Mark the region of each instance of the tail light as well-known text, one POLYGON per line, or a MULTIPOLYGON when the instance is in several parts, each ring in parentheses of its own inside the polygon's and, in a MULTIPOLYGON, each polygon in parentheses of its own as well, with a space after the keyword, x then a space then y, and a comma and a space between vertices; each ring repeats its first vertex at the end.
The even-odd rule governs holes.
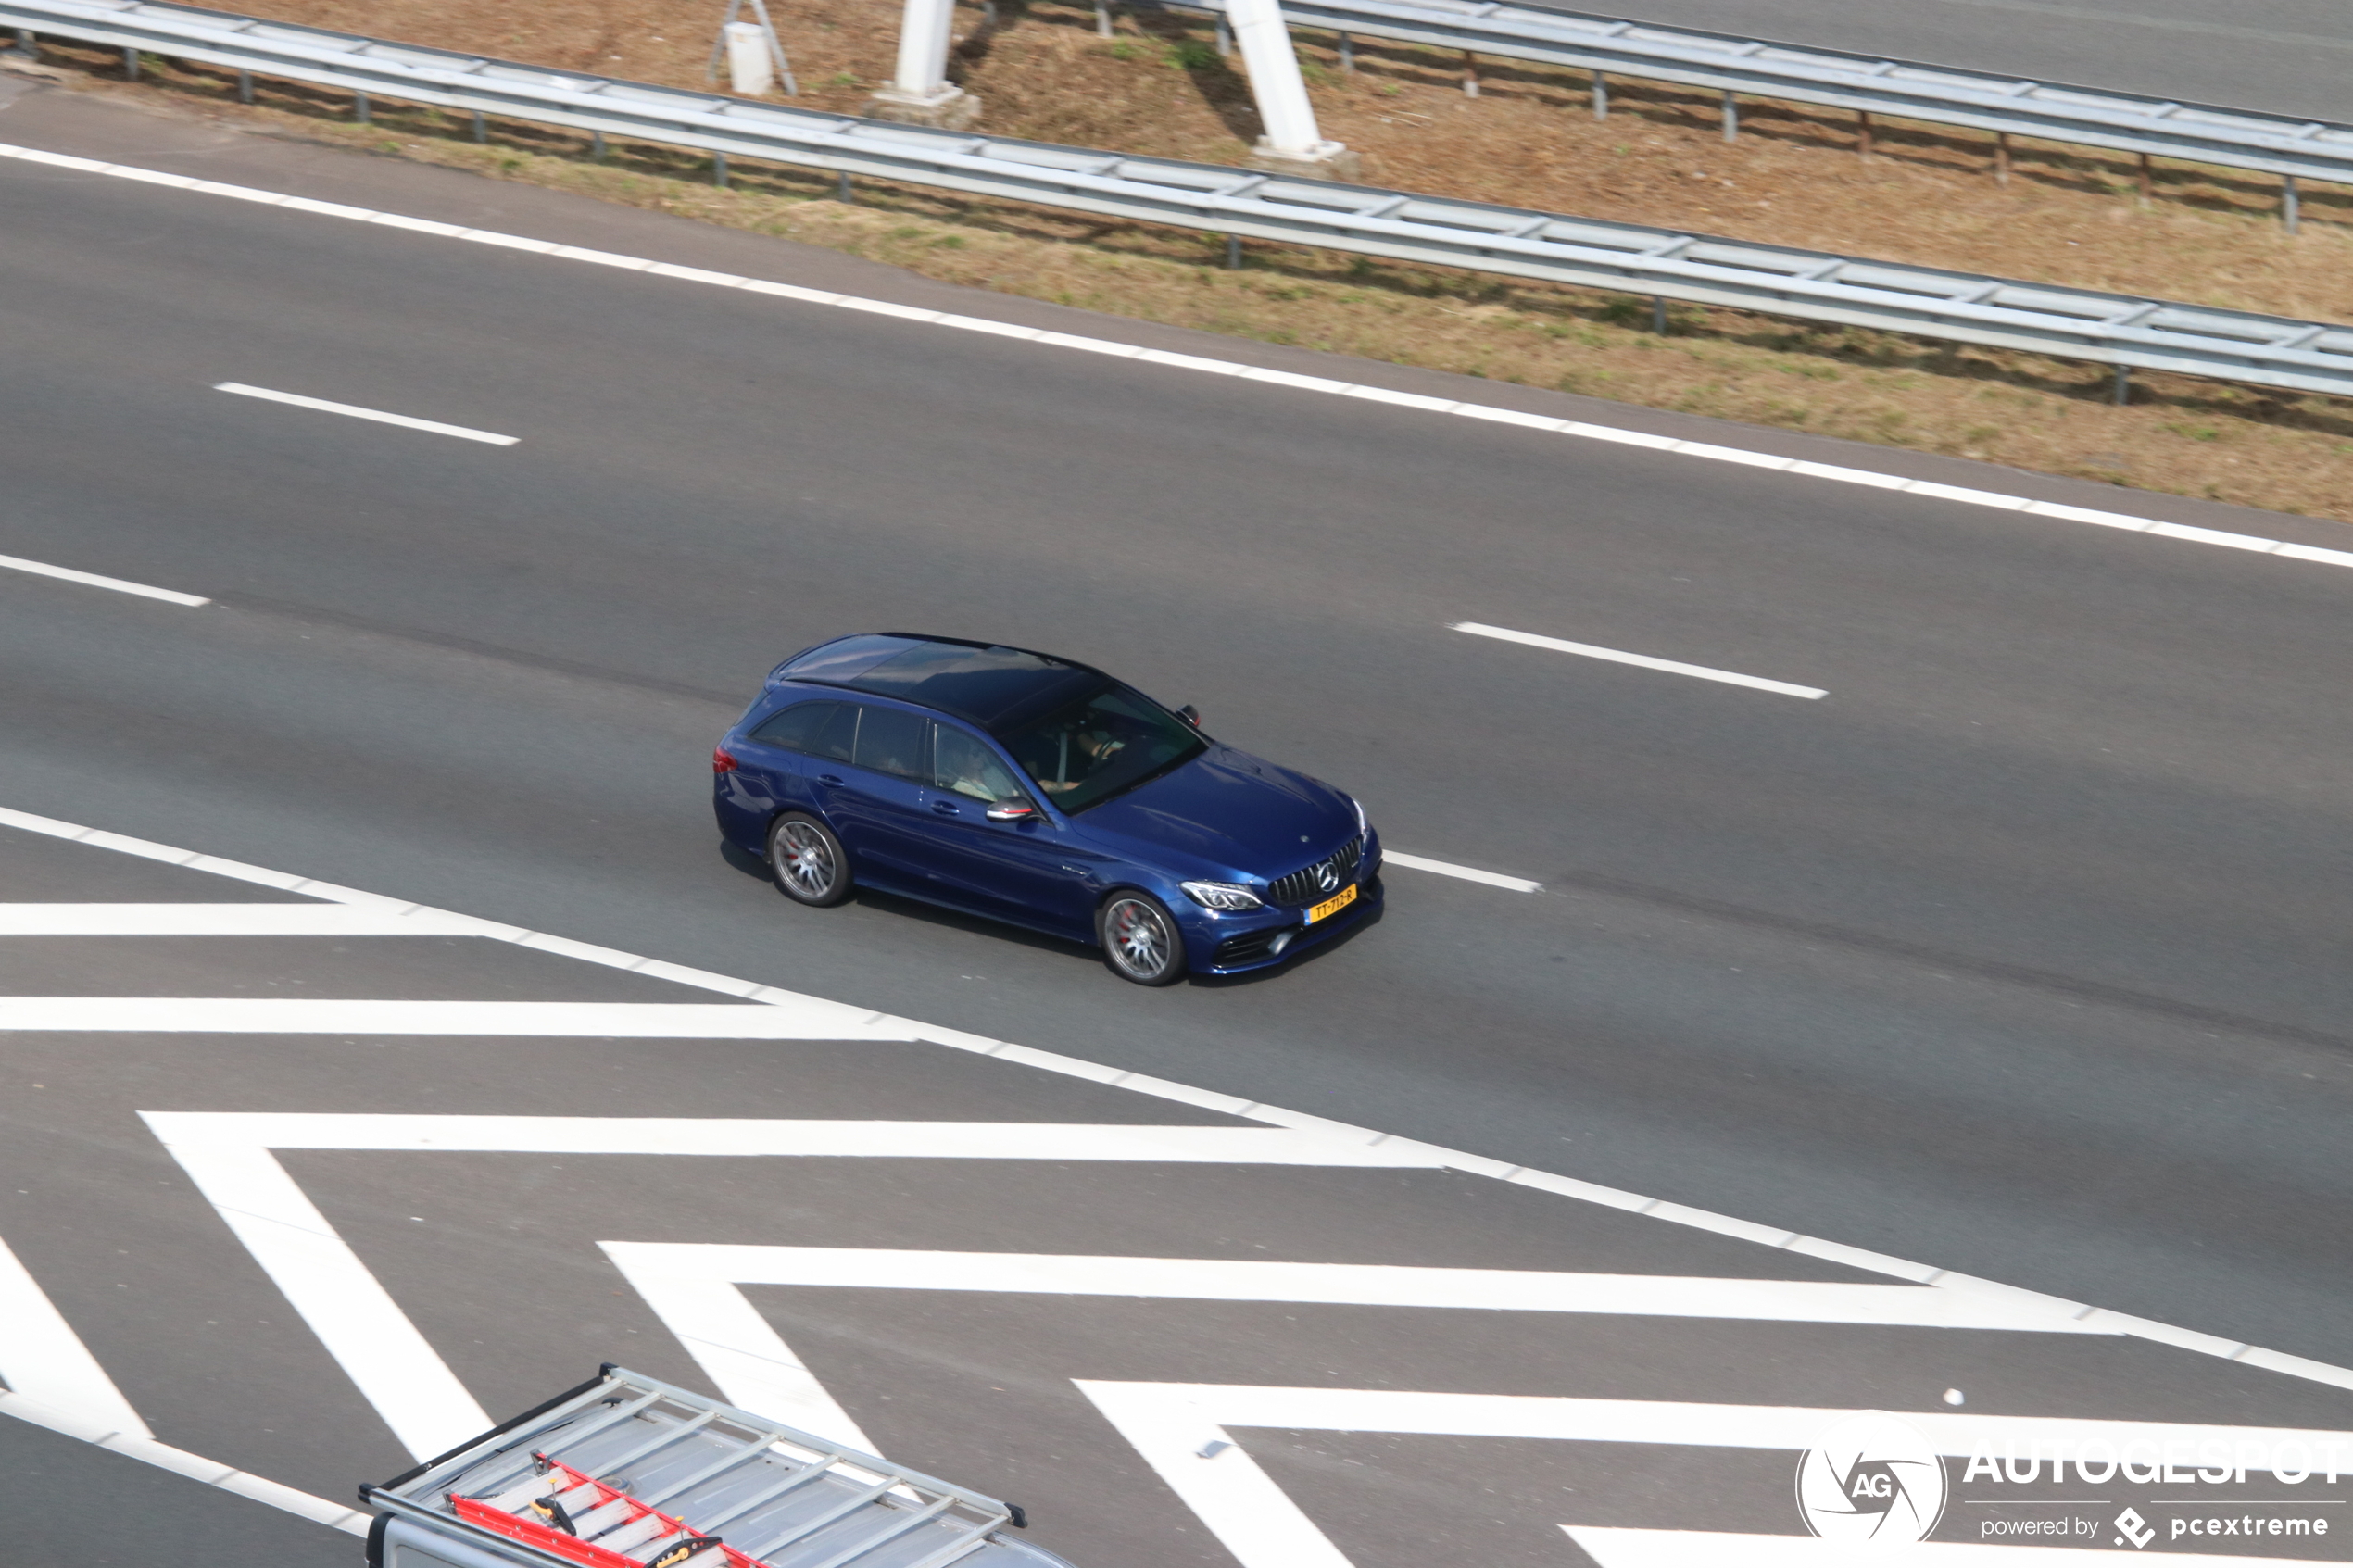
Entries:
POLYGON ((714 775, 724 775, 736 770, 738 766, 737 760, 724 748, 714 748, 711 759, 711 765, 714 775))

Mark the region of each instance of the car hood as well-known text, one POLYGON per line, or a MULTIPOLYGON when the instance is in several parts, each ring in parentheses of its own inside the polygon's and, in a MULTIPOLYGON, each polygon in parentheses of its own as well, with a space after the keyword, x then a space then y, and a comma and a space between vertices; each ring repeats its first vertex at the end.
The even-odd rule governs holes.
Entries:
POLYGON ((1272 880, 1327 854, 1356 834, 1356 814, 1349 797, 1320 781, 1228 746, 1213 744, 1206 752, 1158 779, 1103 803, 1075 819, 1083 832, 1116 839, 1143 859, 1167 863, 1181 873, 1272 880))

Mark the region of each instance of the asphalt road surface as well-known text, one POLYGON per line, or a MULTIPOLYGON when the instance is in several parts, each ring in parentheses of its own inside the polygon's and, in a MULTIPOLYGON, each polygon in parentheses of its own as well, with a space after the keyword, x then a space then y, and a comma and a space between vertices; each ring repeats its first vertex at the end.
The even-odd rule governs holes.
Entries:
MULTIPOLYGON (((821 999, 728 989, 610 952, 584 959, 393 901, 89 837, 81 823, 0 826, 10 1062, 29 1108, 0 1151, 13 1253, 100 1370, 71 1376, 24 1351, 41 1332, 20 1298, 0 1290, 0 1372, 22 1397, 114 1411, 221 1461, 327 1498, 446 1450, 607 1360, 718 1393, 760 1414, 1025 1504, 1038 1538, 1080 1563, 1263 1568, 1734 1564, 1794 1544, 1790 1459, 1851 1410, 1897 1410, 1955 1458, 2096 1428, 2110 1444, 2296 1439, 2339 1474, 2232 1490, 2240 1510, 2315 1522, 2346 1506, 2353 1392, 2105 1313, 1710 1220, 1590 1200, 1455 1152, 1127 1080, 821 999)), ((84 1519, 106 1561, 134 1562, 184 1519, 196 1562, 347 1561, 357 1543, 154 1473, 1 1421, 23 1517, 1 1540, 28 1562, 84 1519)), ((1980 1478, 1943 1509, 1942 1540, 2063 1517, 2071 1537, 2135 1504, 2142 1530, 2207 1514, 2197 1485, 2097 1497, 2027 1474, 1980 1478)), ((2331 1559, 2306 1537, 2273 1554, 2331 1559)))
POLYGON ((1644 0, 1639 5, 1579 4, 1558 8, 1802 44, 2205 103, 2343 120, 2353 119, 2353 22, 2338 0, 1644 0))
MULTIPOLYGON (((1595 1183, 2330 1363, 2353 1361, 2346 1124, 2352 1095, 2343 628, 2353 572, 1146 365, 13 161, 0 164, 0 554, 208 596, 202 608, 0 571, 0 805, 585 941, 1595 1183), (1204 712, 1210 731, 1360 794, 1393 850, 1541 884, 1533 893, 1398 868, 1384 922, 1269 977, 1139 992, 1079 951, 886 899, 800 911, 718 849, 704 795, 710 742, 778 656, 837 632, 887 626, 990 636, 1096 661, 1204 712), (1822 690, 1818 701, 1461 634, 1468 621, 1822 690), (506 446, 213 391, 229 382, 514 437, 506 446)), ((330 1497, 400 1461, 403 1425, 230 1233, 140 1112, 1238 1123, 904 1044, 715 1046, 707 1040, 380 1034, 337 1012, 287 1037, 235 1013, 69 1025, 25 1003, 6 1054, 1 1232, 159 1438, 330 1497)), ((1222 1562, 1216 1503, 1181 1507, 1156 1418, 1081 1400, 1070 1380, 1548 1396, 1814 1411, 1873 1403, 1937 1419, 1949 1386, 1978 1413, 2352 1428, 2343 1390, 2132 1338, 2055 1329, 1532 1322, 1394 1305, 1184 1315, 1025 1297, 1012 1309, 866 1285, 813 1312, 818 1379, 878 1445, 1035 1505, 1079 1562, 1222 1562)), ((598 1242, 1277 1261, 1856 1284, 1875 1274, 1621 1217, 1445 1171, 961 1171, 680 1172, 696 1160, 452 1153, 418 1160, 316 1131, 283 1160, 482 1411, 500 1415, 614 1358, 693 1375, 642 1283, 598 1242)), ((34 93, 0 113, 0 139, 936 308, 2098 507, 2119 492, 1177 332, 947 289, 832 255, 397 165, 247 139, 34 93)), ((1441 1453, 1351 1416, 1277 1403, 1228 1418, 1286 1436, 1243 1445, 1354 1562, 1688 1562, 1641 1531, 1792 1532, 1788 1454, 1661 1458, 1445 1426, 1441 1453)), ((660 981, 462 940, 120 932, 0 937, 0 988, 14 996, 640 1004, 670 998, 660 981)), ((18 903, 252 900, 240 890, 33 836, 0 846, 0 897, 18 903)), ((2343 547, 2342 528, 2128 495, 2179 521, 2343 547)))

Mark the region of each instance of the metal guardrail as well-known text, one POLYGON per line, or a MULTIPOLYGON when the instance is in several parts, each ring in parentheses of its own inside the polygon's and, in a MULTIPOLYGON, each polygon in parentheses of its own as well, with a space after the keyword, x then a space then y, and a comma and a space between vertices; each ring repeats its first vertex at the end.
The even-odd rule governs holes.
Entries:
MULTIPOLYGON (((2140 95, 1544 7, 1503 5, 1493 0, 1281 0, 1287 19, 1301 26, 1730 93, 2325 182, 2353 182, 2353 125, 2140 95)), ((1164 0, 1171 7, 1220 15, 1225 0, 1164 0)))
POLYGON ((2353 328, 1870 260, 1513 207, 893 123, 569 73, 144 0, 0 0, 0 25, 297 81, 370 94, 709 152, 1178 227, 2109 364, 2158 370, 2301 391, 2353 395, 2353 328))

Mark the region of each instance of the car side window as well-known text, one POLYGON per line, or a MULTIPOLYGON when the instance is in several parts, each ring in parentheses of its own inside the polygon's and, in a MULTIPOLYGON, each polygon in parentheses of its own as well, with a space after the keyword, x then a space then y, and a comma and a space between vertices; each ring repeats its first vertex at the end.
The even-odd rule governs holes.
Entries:
POLYGON ((918 713, 857 704, 860 717, 852 759, 855 765, 888 774, 912 779, 922 779, 930 721, 918 713))
POLYGON ((1012 775, 984 742, 966 732, 946 723, 935 723, 931 776, 935 787, 988 803, 1023 797, 1012 775))
POLYGON ((859 706, 849 703, 828 704, 833 710, 823 730, 817 735, 810 749, 810 756, 844 762, 850 760, 859 723, 859 706))
POLYGON ((814 753, 830 720, 846 705, 829 700, 799 703, 777 712, 756 728, 750 737, 754 741, 800 753, 814 753))

